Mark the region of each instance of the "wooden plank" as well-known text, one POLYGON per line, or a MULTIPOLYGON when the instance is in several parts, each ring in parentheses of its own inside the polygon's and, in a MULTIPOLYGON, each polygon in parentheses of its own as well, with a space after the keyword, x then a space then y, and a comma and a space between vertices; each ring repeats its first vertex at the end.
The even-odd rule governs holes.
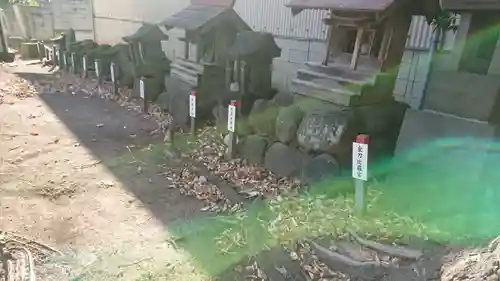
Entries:
POLYGON ((356 70, 358 65, 359 58, 361 50, 361 48, 365 30, 365 27, 363 26, 359 27, 358 27, 355 44, 353 53, 350 66, 351 69, 356 70))

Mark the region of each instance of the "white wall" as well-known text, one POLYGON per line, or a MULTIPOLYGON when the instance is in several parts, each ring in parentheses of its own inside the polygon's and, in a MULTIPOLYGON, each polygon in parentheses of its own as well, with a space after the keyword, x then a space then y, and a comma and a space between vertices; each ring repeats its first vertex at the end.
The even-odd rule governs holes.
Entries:
POLYGON ((129 35, 137 30, 143 22, 153 23, 157 23, 178 12, 189 5, 189 0, 93 0, 94 12, 95 38, 98 43, 114 44, 120 42, 122 37, 129 35))

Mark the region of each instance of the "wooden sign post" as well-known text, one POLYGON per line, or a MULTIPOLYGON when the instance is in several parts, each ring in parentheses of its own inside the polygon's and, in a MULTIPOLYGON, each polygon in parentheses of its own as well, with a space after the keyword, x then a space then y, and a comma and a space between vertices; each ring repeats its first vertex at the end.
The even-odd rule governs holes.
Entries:
POLYGON ((190 126, 191 135, 194 136, 196 135, 196 104, 197 92, 194 90, 193 90, 190 95, 189 100, 189 111, 191 122, 191 128, 190 126))
POLYGON ((71 54, 71 69, 73 74, 76 74, 77 73, 76 64, 76 55, 73 51, 71 54))
POLYGON ((353 143, 352 162, 352 176, 355 182, 355 207, 356 211, 360 214, 364 214, 366 209, 366 189, 364 184, 368 179, 368 146, 370 139, 368 135, 358 135, 355 142, 353 143))
POLYGON ((70 70, 69 69, 68 64, 68 60, 67 53, 63 52, 62 54, 63 60, 63 69, 66 71, 70 70))
POLYGON ((143 101, 143 113, 148 113, 148 101, 146 92, 145 77, 141 77, 140 82, 139 89, 140 93, 140 97, 143 101))
POLYGON ((116 64, 115 62, 111 62, 110 69, 112 84, 112 88, 113 94, 117 95, 118 93, 117 76, 117 69, 116 64))
POLYGON ((227 155, 228 158, 231 159, 235 156, 236 144, 236 118, 237 106, 237 102, 236 100, 232 100, 230 105, 228 107, 228 123, 229 139, 227 155))
POLYGON ((87 62, 88 60, 87 55, 84 55, 82 58, 82 64, 83 72, 82 76, 83 78, 87 78, 88 76, 88 67, 87 62))
POLYGON ((95 71, 97 79, 99 85, 101 85, 102 82, 102 78, 101 63, 100 59, 95 59, 94 63, 95 71))

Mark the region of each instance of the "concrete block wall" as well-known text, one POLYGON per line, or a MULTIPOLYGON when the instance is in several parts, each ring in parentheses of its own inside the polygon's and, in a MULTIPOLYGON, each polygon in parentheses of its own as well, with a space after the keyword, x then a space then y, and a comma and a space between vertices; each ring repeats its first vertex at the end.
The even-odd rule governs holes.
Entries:
POLYGON ((307 61, 320 62, 324 59, 326 52, 326 44, 324 41, 312 40, 305 40, 279 37, 275 37, 276 44, 283 50, 280 57, 275 59, 273 63, 273 86, 280 91, 288 91, 291 80, 295 78, 297 70, 307 61))
POLYGON ((407 103, 410 107, 415 109, 419 108, 422 99, 426 81, 429 64, 429 51, 413 50, 406 50, 403 56, 399 69, 398 75, 395 86, 394 95, 396 100, 398 101, 407 103))

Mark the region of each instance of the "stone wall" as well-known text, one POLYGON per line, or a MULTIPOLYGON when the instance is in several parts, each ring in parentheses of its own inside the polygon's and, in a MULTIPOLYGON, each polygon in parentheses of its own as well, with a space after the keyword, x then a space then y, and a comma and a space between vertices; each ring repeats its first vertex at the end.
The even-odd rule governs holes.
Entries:
MULTIPOLYGON (((327 177, 338 175, 343 168, 349 169, 351 165, 352 143, 357 135, 362 133, 368 134, 373 138, 370 147, 370 161, 386 156, 392 156, 401 124, 407 106, 397 102, 352 108, 341 108, 331 104, 308 98, 299 98, 283 92, 278 94, 271 100, 258 100, 253 104, 251 114, 246 118, 240 117, 237 123, 238 145, 238 150, 242 157, 252 164, 264 166, 275 174, 286 177, 298 177, 307 182, 313 182, 325 179, 327 177)), ((220 106, 213 110, 218 128, 223 134, 227 133, 227 108, 220 106)))

